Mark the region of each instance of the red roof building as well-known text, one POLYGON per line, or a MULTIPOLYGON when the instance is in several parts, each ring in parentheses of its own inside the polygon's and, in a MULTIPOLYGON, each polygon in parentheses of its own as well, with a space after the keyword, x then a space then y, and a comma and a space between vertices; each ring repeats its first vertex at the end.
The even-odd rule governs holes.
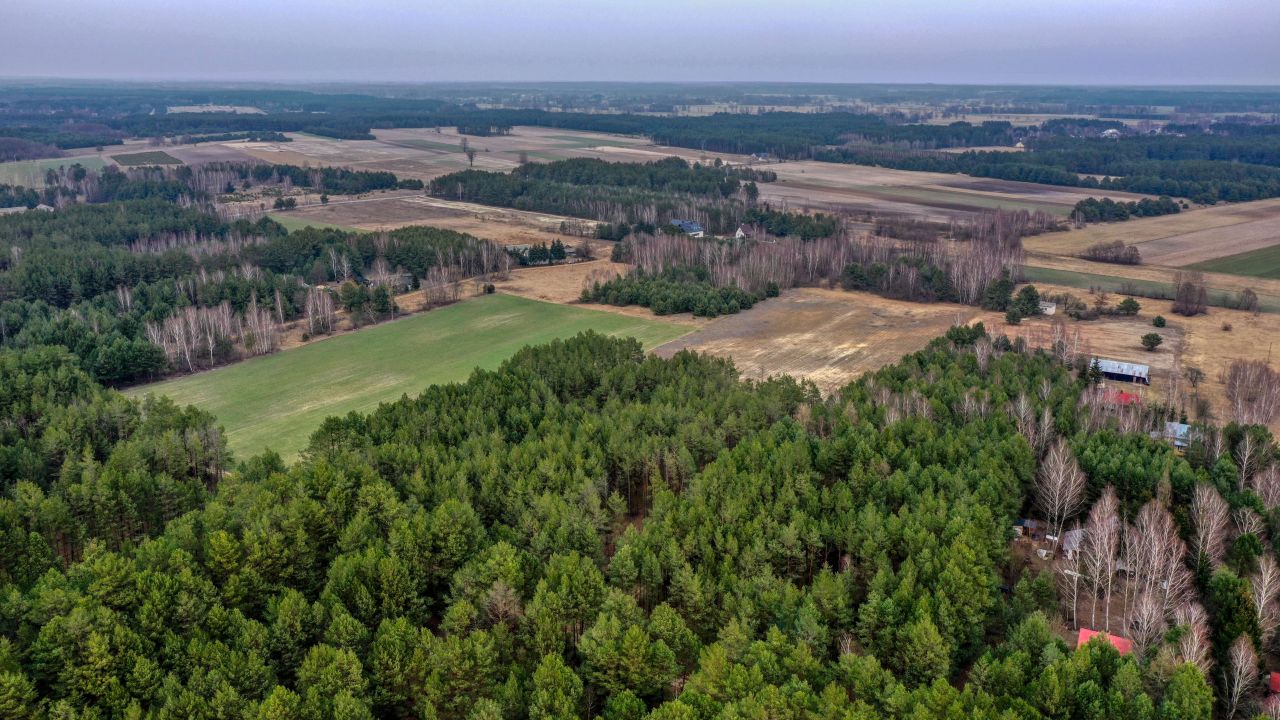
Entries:
POLYGON ((1082 646, 1089 642, 1093 637, 1100 635, 1104 637, 1120 654, 1124 655, 1132 652, 1132 643, 1129 639, 1086 628, 1080 628, 1077 641, 1077 648, 1082 646))
POLYGON ((1280 694, 1280 672, 1271 672, 1269 675, 1269 689, 1272 694, 1280 694))
POLYGON ((1136 405, 1141 403, 1141 396, 1135 393, 1130 393, 1120 390, 1108 389, 1103 392, 1103 400, 1108 404, 1116 406, 1127 406, 1136 405))

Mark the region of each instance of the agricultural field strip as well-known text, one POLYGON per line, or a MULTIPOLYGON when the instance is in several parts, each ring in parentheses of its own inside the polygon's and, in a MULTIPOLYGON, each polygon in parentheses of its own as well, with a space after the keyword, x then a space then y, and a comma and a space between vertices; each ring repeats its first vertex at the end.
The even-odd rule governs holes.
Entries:
MULTIPOLYGON (((1101 223, 1079 230, 1047 234, 1026 239, 1025 244, 1028 250, 1066 255, 1076 255, 1094 243, 1120 241, 1139 247, 1145 260, 1153 262, 1165 245, 1177 245, 1179 238, 1207 231, 1218 230, 1225 234, 1231 232, 1230 228, 1251 225, 1256 222, 1275 223, 1280 227, 1280 198, 1185 211, 1175 215, 1136 219, 1118 223, 1101 223)), ((1211 241, 1204 250, 1216 257, 1237 254, 1248 247, 1237 249, 1232 237, 1204 236, 1211 241)))
POLYGON ((1205 271, 1242 275, 1280 280, 1280 244, 1275 244, 1268 247, 1222 257, 1189 266, 1190 268, 1205 271))
POLYGON ((21 185, 26 187, 39 188, 44 186, 44 176, 48 170, 71 166, 78 163, 90 170, 100 170, 109 163, 99 155, 86 155, 0 163, 0 184, 21 185))
POLYGON ((490 295, 352 332, 194 375, 130 389, 129 395, 165 394, 182 404, 195 404, 213 413, 226 431, 230 448, 242 459, 269 446, 288 457, 295 457, 324 418, 354 411, 365 412, 405 394, 415 395, 429 385, 464 380, 475 368, 493 368, 523 346, 543 343, 590 329, 607 334, 637 337, 647 349, 689 332, 689 326, 656 318, 639 318, 504 295, 490 295))

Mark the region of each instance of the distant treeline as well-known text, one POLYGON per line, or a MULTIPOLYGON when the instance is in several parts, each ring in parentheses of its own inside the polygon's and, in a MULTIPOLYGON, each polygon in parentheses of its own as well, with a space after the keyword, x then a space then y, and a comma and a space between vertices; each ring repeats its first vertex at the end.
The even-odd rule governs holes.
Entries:
POLYGON ((399 188, 414 189, 423 189, 424 185, 420 180, 407 179, 401 182, 394 173, 386 171, 351 170, 337 167, 305 167, 283 164, 231 164, 226 166, 235 170, 242 179, 250 179, 259 183, 277 183, 287 181, 295 187, 312 188, 335 194, 357 194, 374 191, 399 188))
POLYGON ((0 137, 0 162, 17 161, 35 159, 60 157, 63 153, 57 146, 17 137, 0 137))
POLYGON ((182 144, 195 144, 213 142, 229 142, 238 141, 273 142, 281 143, 293 141, 289 137, 281 133, 272 131, 247 131, 243 132, 232 132, 208 135, 193 136, 189 135, 181 136, 179 140, 182 144))
POLYGON ((1152 217, 1178 213, 1182 209, 1179 204, 1165 195, 1157 199, 1144 198, 1138 201, 1127 202, 1104 198, 1100 200, 1091 197, 1077 203, 1073 211, 1072 217, 1083 222, 1111 222, 1124 221, 1134 217, 1152 217))
POLYGON ((611 224, 610 233, 637 226, 652 228, 677 219, 697 220, 712 233, 732 233, 742 220, 747 204, 736 196, 750 196, 756 181, 771 181, 774 174, 747 169, 695 164, 674 157, 651 163, 613 163, 592 159, 573 159, 544 164, 526 164, 509 173, 467 170, 432 179, 427 192, 436 197, 596 220, 611 224))
POLYGON ((1191 198, 1193 202, 1211 204, 1220 201, 1248 201, 1280 196, 1280 168, 1245 164, 1232 161, 1124 161, 1100 159, 1097 164, 1090 164, 1084 156, 1059 152, 1047 153, 969 152, 957 154, 893 150, 888 148, 860 147, 835 149, 818 154, 817 159, 834 162, 846 162, 907 170, 965 174, 1007 180, 1191 198))

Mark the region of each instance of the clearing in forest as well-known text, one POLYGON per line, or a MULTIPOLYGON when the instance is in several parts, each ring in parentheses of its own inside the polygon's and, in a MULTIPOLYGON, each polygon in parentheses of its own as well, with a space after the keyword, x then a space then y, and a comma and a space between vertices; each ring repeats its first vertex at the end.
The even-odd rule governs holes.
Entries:
POLYGON ((226 432, 230 449, 242 460, 269 447, 287 458, 294 458, 325 418, 354 411, 367 413, 382 403, 418 394, 431 385, 465 380, 475 368, 493 369, 519 349, 590 330, 609 335, 635 337, 648 349, 686 333, 690 327, 656 318, 638 318, 498 294, 485 296, 217 369, 129 390, 129 395, 164 394, 181 404, 193 404, 214 414, 226 432))

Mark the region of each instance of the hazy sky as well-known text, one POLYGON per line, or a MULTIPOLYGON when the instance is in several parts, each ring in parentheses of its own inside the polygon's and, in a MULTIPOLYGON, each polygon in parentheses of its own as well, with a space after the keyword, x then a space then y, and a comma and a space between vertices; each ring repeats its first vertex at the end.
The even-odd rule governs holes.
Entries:
POLYGON ((0 75, 154 79, 447 81, 648 80, 1153 84, 1280 84, 1280 0, 719 0, 264 0, 0 0, 0 75))

